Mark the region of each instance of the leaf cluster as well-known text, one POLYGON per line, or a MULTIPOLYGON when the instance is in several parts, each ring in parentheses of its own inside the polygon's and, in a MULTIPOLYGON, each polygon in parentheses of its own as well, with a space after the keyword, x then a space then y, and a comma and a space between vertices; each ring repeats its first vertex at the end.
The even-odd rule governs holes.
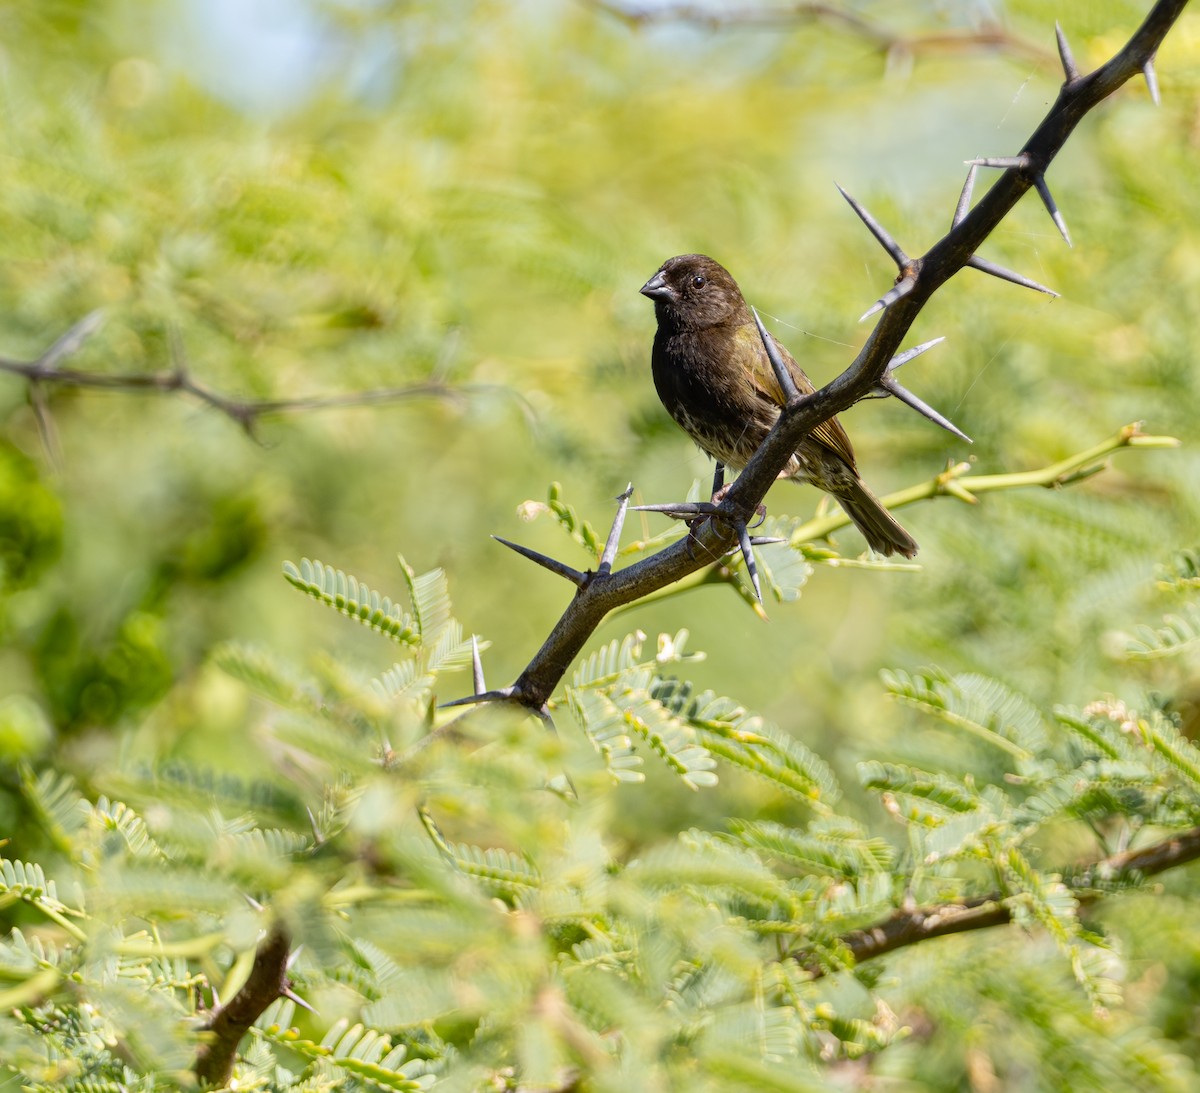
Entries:
MULTIPOLYGON (((856 937, 914 905, 964 910, 990 903, 1061 954, 1036 976, 1024 962, 992 981, 1024 984, 1029 1028, 1048 1037, 1053 1005, 1075 1022, 1076 1055, 1122 1011, 1122 938, 1085 912, 1096 900, 1145 889, 1145 875, 1117 864, 1130 849, 1200 826, 1200 751, 1181 732, 1168 702, 1136 712, 1114 697, 1045 713, 998 680, 936 671, 887 673, 886 690, 948 738, 941 766, 877 759, 860 764, 859 782, 883 804, 869 824, 849 813, 831 768, 787 733, 737 703, 678 678, 695 660, 683 634, 661 635, 652 653, 640 632, 598 648, 582 662, 550 710, 557 732, 535 717, 493 706, 451 716, 430 704, 442 676, 471 662, 440 571, 418 575, 401 561, 410 607, 379 605, 355 578, 307 563, 284 572, 303 592, 391 639, 376 616, 397 620, 407 657, 374 684, 327 659, 308 671, 242 645, 224 648, 218 663, 263 698, 255 745, 272 755, 280 776, 265 788, 225 780, 218 794, 204 771, 128 769, 121 799, 84 797, 67 777, 24 770, 20 789, 58 852, 46 863, 0 861, 0 909, 24 909, 0 948, 0 1037, 7 1069, 31 1089, 80 1090, 186 1079, 205 1019, 255 975, 256 948, 273 923, 285 926, 295 950, 285 995, 260 1015, 239 1046, 231 1080, 264 1089, 353 1088, 629 1088, 629 1083, 716 1089, 816 1088, 832 1063, 902 1060, 918 1014, 898 1019, 856 937), (795 804, 777 821, 744 814, 633 847, 612 840, 611 821, 629 793, 657 793, 644 763, 695 793, 720 794, 719 779, 751 776, 795 804)), ((1154 1072, 1158 1088, 1185 1088, 1188 1070, 1150 1035, 1123 1023, 1139 1050, 1103 1058, 1131 1083, 1154 1072)), ((1176 646, 1169 658, 1186 666, 1187 647, 1176 646)))

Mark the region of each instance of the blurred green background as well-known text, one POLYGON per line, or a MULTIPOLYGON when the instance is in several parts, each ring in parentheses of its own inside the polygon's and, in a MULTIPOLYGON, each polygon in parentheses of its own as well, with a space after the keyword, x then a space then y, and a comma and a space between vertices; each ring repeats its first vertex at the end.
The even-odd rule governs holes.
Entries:
MULTIPOLYGON (((838 374, 870 329, 855 320, 891 283, 894 270, 833 187, 840 181, 917 254, 946 230, 970 156, 1014 154, 1057 93, 1053 22, 1061 19, 1083 67, 1107 60, 1145 13, 1147 3, 862 3, 852 10, 918 43, 889 53, 843 26, 799 21, 768 29, 662 20, 638 25, 585 2, 47 0, 2 3, 0 356, 29 361, 93 308, 107 321, 66 365, 103 373, 166 371, 183 356, 196 379, 226 394, 263 399, 329 395, 442 379, 461 393, 265 420, 255 443, 227 418, 183 396, 43 387, 52 436, 43 436, 24 381, 0 374, 0 698, 7 696, 2 758, 47 760, 95 783, 136 756, 253 765, 247 696, 207 659, 222 640, 256 641, 298 658, 326 650, 375 675, 390 664, 388 648, 291 592, 279 577, 282 558, 320 557, 396 595, 398 550, 419 570, 445 566, 463 625, 493 642, 485 661, 492 686, 512 680, 568 602, 566 587, 490 540, 493 532, 586 566, 588 560, 546 520, 525 524, 517 509, 557 480, 580 513, 603 527, 628 480, 644 501, 678 500, 710 467, 659 407, 648 372, 654 313, 636 290, 668 255, 703 250, 722 261, 817 382, 838 374), (995 15, 1010 37, 999 49, 924 48, 922 34, 969 31, 995 15)), ((910 340, 948 339, 906 370, 905 382, 975 438, 970 448, 893 402, 867 402, 844 415, 866 479, 879 494, 932 477, 951 460, 972 459, 981 473, 1038 468, 1098 442, 1133 420, 1185 442, 1177 451, 1120 454, 1110 471, 1069 490, 993 494, 974 509, 945 498, 902 514, 921 545, 919 573, 819 569, 797 604, 771 604, 764 624, 729 590, 712 588, 622 613, 596 639, 687 627, 709 658, 690 673, 699 685, 737 696, 826 756, 849 785, 858 757, 941 746, 883 696, 878 670, 932 664, 998 676, 1042 705, 1084 702, 1126 684, 1110 635, 1154 614, 1153 567, 1200 532, 1195 303, 1200 296, 1200 20, 1188 16, 1160 52, 1161 108, 1135 83, 1084 121, 1049 175, 1075 244, 1067 248, 1036 201, 1025 199, 983 252, 1061 292, 1057 301, 964 270, 925 310, 910 340)), ((705 818, 718 797, 668 788, 630 797, 627 837, 641 840, 705 818)), ((771 512, 810 515, 818 494, 784 483, 770 494, 771 512)), ((0 833, 21 830, 17 799, 0 793, 0 833)), ((633 517, 628 535, 655 534, 662 523, 633 517)))

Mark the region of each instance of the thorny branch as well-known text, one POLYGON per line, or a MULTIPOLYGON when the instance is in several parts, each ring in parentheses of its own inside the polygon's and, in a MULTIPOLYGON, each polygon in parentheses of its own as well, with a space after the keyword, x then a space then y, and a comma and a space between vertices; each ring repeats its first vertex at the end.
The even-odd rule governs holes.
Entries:
POLYGON ((289 993, 287 970, 289 962, 290 938, 287 930, 278 922, 258 946, 253 964, 246 981, 228 1003, 218 1007, 206 1025, 209 1037, 198 1053, 194 1068, 197 1079, 202 1085, 225 1086, 230 1078, 239 1042, 262 1012, 279 997, 289 993))
POLYGON ((74 354, 102 323, 101 313, 94 312, 75 324, 34 361, 21 361, 0 357, 0 371, 24 378, 30 385, 30 399, 44 440, 53 449, 52 433, 45 398, 45 388, 52 385, 107 390, 189 395, 230 418, 251 436, 261 419, 313 411, 388 403, 422 396, 460 402, 470 395, 486 393, 513 396, 512 389, 485 385, 452 385, 436 377, 421 383, 324 396, 306 396, 272 399, 243 399, 221 393, 197 380, 187 367, 178 345, 174 350, 175 365, 168 371, 130 373, 105 373, 58 367, 61 361, 74 354))
POLYGON ((987 162, 1003 167, 1003 173, 973 208, 969 208, 971 189, 979 166, 973 164, 949 232, 920 257, 911 258, 856 201, 846 198, 899 267, 896 285, 869 313, 882 309, 882 315, 857 357, 844 372, 814 394, 790 400, 772 431, 718 506, 720 519, 705 520, 686 538, 622 570, 581 574, 573 599, 541 647, 514 683, 493 695, 536 712, 543 709, 576 656, 609 612, 653 593, 719 560, 738 543, 735 528, 750 521, 779 473, 801 442, 816 426, 860 400, 879 394, 903 339, 932 295, 967 264, 1043 292, 1049 290, 976 258, 976 252, 1028 189, 1035 188, 1065 235, 1065 227, 1045 183, 1046 170, 1084 116, 1126 81, 1142 72, 1152 79, 1154 57, 1163 38, 1185 8, 1187 0, 1159 0, 1122 50, 1106 64, 1087 75, 1079 74, 1059 32, 1060 50, 1067 77, 1046 116, 1017 156, 987 162))
MULTIPOLYGON (((840 940, 856 964, 926 940, 1006 924, 1012 921, 1015 903, 1023 897, 1009 897, 995 893, 965 901, 897 911, 875 925, 845 934, 840 940)), ((1194 828, 1145 848, 1122 852, 1096 862, 1076 873, 1069 887, 1081 904, 1094 901, 1106 887, 1132 874, 1149 877, 1200 858, 1200 828, 1194 828)), ((827 969, 814 960, 810 952, 797 950, 788 955, 806 967, 816 978, 827 974, 827 969)))

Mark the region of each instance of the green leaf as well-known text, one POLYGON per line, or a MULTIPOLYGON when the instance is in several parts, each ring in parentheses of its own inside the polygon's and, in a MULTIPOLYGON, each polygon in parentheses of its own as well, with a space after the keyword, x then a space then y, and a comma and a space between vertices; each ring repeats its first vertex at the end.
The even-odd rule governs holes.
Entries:
POLYGON ((849 879, 872 873, 889 873, 895 865, 895 851, 885 839, 867 836, 859 824, 838 817, 814 821, 803 831, 773 822, 737 819, 730 821, 731 832, 738 842, 800 870, 849 879))
POLYGON ((623 710, 602 691, 567 687, 566 692, 567 706, 594 749, 600 754, 613 778, 618 781, 633 782, 644 782, 645 775, 641 771, 642 759, 634 750, 632 737, 623 710))
POLYGON ((402 555, 398 555, 398 560, 404 575, 418 633, 423 644, 430 645, 435 641, 450 621, 450 600, 447 581, 443 569, 437 568, 418 576, 402 555))
POLYGON ((1150 716, 1138 720, 1138 727, 1141 738, 1185 781, 1194 794, 1200 793, 1200 749, 1188 739, 1165 717, 1154 710, 1150 716))
POLYGON ((858 765, 860 782, 865 788, 919 800, 938 807, 937 817, 952 813, 965 813, 977 811, 983 803, 981 796, 970 786, 939 773, 925 771, 905 765, 866 760, 858 765))
POLYGON ((572 685, 577 691, 589 687, 598 688, 614 684, 623 672, 641 665, 642 649, 646 634, 640 630, 628 635, 619 642, 614 639, 588 656, 574 672, 572 685))
POLYGON ((501 848, 483 848, 464 843, 452 843, 446 840, 428 810, 421 809, 420 818, 434 844, 448 862, 459 872, 479 882, 487 889, 495 894, 510 896, 518 895, 541 886, 541 878, 538 870, 528 860, 501 848))
POLYGON ((212 656, 213 661, 222 671, 245 684, 264 697, 286 708, 307 710, 313 712, 320 708, 320 696, 314 681, 301 675, 294 667, 269 650, 237 642, 228 642, 217 647, 212 656))
POLYGON ((1159 588, 1172 591, 1189 592, 1200 588, 1200 548, 1192 548, 1179 551, 1166 563, 1158 567, 1156 575, 1156 582, 1159 588))
MULTIPOLYGON (((166 860, 166 854, 150 834, 143 819, 123 802, 110 802, 107 797, 101 795, 91 809, 90 822, 92 828, 104 834, 104 842, 109 842, 114 837, 119 840, 123 853, 129 857, 160 861, 166 860)), ((111 851, 105 849, 101 843, 101 853, 110 857, 111 851)))
POLYGON ((715 755, 744 770, 769 780, 779 788, 813 803, 829 804, 839 799, 840 790, 829 766, 798 740, 751 713, 735 701, 708 691, 693 697, 690 686, 674 680, 657 679, 651 686, 652 695, 678 716, 686 720, 696 732, 697 740, 715 755))
POLYGON ((1093 710, 1080 712, 1072 707, 1054 707, 1053 713, 1056 721, 1082 743, 1086 751, 1093 751, 1113 759, 1131 759, 1134 753, 1128 733, 1122 731, 1120 724, 1113 716, 1093 710))
POLYGON ((651 696, 647 689, 632 687, 611 696, 614 703, 621 710, 625 724, 633 734, 644 740, 657 755, 693 790, 717 784, 716 762, 708 750, 698 740, 696 733, 689 724, 651 696))
POLYGON ((77 790, 74 779, 69 774, 62 774, 48 769, 36 776, 29 765, 22 763, 19 768, 22 793, 40 819, 44 830, 51 838, 55 846, 73 859, 77 858, 76 838, 85 824, 89 806, 77 790))
POLYGON ((1146 626, 1139 626, 1134 637, 1128 640, 1125 651, 1127 658, 1134 660, 1145 660, 1176 656, 1200 645, 1200 606, 1189 604, 1182 614, 1171 614, 1163 617, 1163 626, 1157 629, 1146 626))
POLYGON ((304 558, 298 567, 290 561, 284 563, 283 572, 285 579, 295 587, 371 629, 384 634, 401 644, 418 645, 421 640, 420 623, 389 598, 371 590, 366 584, 343 572, 316 560, 304 558))
POLYGON ((1029 760, 1046 748, 1046 737, 1040 713, 1027 700, 998 681, 974 674, 959 675, 952 678, 935 668, 913 675, 900 671, 880 673, 889 692, 906 703, 937 716, 950 725, 964 729, 1020 760, 1029 760))

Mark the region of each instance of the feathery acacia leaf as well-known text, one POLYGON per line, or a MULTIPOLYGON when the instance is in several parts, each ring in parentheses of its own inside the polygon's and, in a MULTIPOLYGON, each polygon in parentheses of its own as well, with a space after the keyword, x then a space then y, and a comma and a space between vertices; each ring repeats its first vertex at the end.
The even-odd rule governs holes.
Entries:
POLYGON ((710 753, 698 740, 697 735, 690 725, 653 697, 648 688, 631 686, 611 695, 632 735, 643 740, 686 785, 693 789, 717 784, 716 761, 710 753))
POLYGON ((895 851, 883 838, 867 836, 860 826, 848 820, 830 818, 814 821, 803 831, 766 821, 734 820, 730 825, 732 836, 743 845, 800 870, 851 879, 867 874, 892 871, 895 861, 895 851))
POLYGON ((22 763, 19 769, 22 793, 34 810, 56 847, 74 860, 77 856, 77 837, 86 820, 88 804, 77 790, 75 780, 69 775, 48 770, 36 775, 28 764, 22 763))
POLYGON ((982 806, 982 797, 974 789, 943 774, 921 770, 905 765, 871 760, 859 764, 860 783, 866 788, 912 799, 935 807, 936 811, 931 814, 923 811, 919 814, 925 818, 917 822, 938 822, 948 814, 974 812, 982 806))
POLYGON ((1200 589, 1200 548, 1190 548, 1176 553, 1170 561, 1158 567, 1156 574, 1156 582, 1159 588, 1173 591, 1188 592, 1200 589))
POLYGON ((212 660, 222 671, 245 684, 262 696, 284 707, 292 709, 305 709, 314 713, 321 705, 319 691, 314 680, 304 677, 280 657, 268 650, 238 642, 230 642, 219 645, 212 655, 212 660))
POLYGON ((1028 760, 1045 748, 1046 738, 1040 713, 1027 700, 998 681, 975 674, 967 674, 951 677, 937 669, 930 669, 915 675, 897 670, 881 672, 885 686, 892 695, 917 708, 934 714, 952 726, 964 729, 1021 760, 1028 760))
POLYGON ((587 688, 567 687, 566 692, 567 704, 577 723, 598 754, 604 759, 607 768, 616 781, 643 782, 646 776, 640 770, 642 759, 634 750, 632 737, 622 709, 603 692, 587 688))
POLYGON ((450 599, 447 581, 443 570, 436 568, 419 576, 402 555, 398 555, 398 560, 405 579, 417 631, 422 643, 428 646, 436 640, 450 620, 450 599))
POLYGON ((1174 656, 1195 649, 1200 643, 1200 606, 1189 604, 1181 614, 1169 614, 1163 617, 1163 626, 1156 628, 1139 625, 1134 636, 1129 639, 1126 648, 1126 656, 1132 660, 1151 659, 1174 656))
POLYGON ((716 695, 709 690, 693 697, 690 686, 674 680, 657 680, 651 691, 657 699, 690 724, 705 747, 731 764, 767 779, 783 790, 800 796, 812 803, 833 804, 840 795, 840 790, 829 766, 798 740, 750 713, 734 700, 716 695))
POLYGON ((284 562, 283 572, 285 579, 295 587, 342 613, 402 644, 417 645, 421 639, 420 623, 389 598, 374 591, 354 577, 321 562, 304 558, 298 566, 290 562, 284 562))
POLYGON ((527 860, 502 848, 483 848, 463 843, 452 843, 446 839, 427 810, 423 808, 420 812, 421 822, 440 853, 459 872, 477 881, 495 894, 511 897, 541 886, 539 871, 527 860))

